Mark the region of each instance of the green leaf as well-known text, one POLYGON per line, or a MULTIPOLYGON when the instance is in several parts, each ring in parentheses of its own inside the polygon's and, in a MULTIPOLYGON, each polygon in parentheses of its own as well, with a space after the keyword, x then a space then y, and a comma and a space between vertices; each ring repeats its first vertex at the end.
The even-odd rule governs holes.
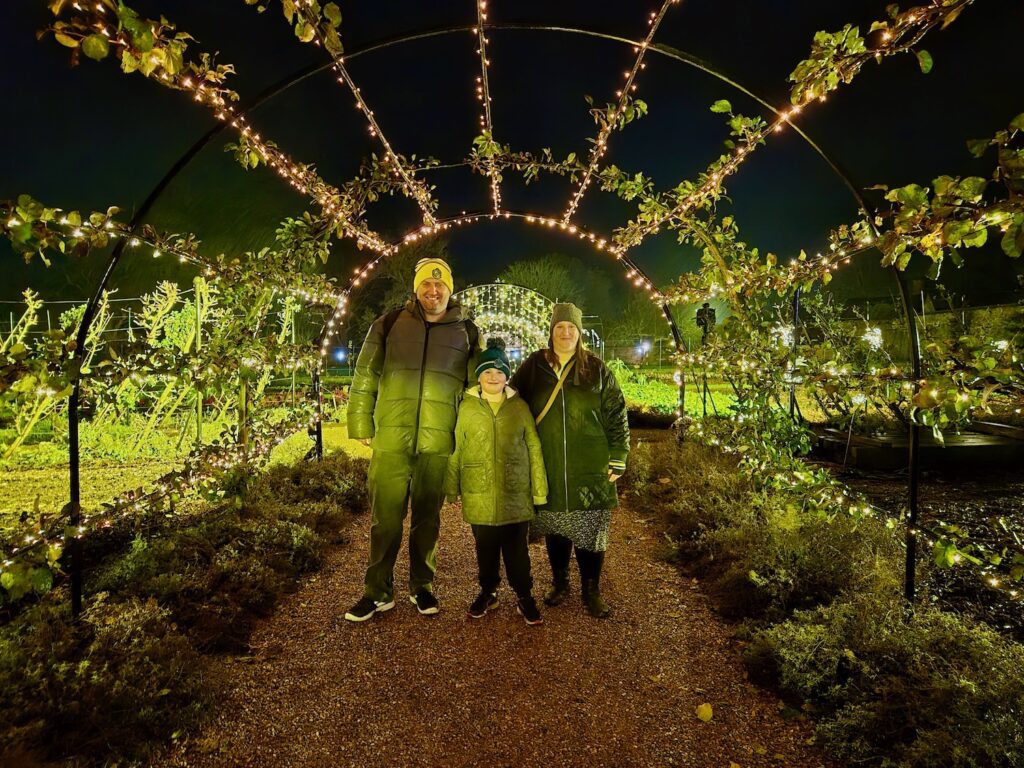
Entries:
POLYGON ((1009 127, 1014 130, 1024 130, 1024 112, 1015 116, 1011 122, 1010 121, 1009 127))
POLYGON ((82 41, 81 48, 84 55, 91 59, 98 61, 102 60, 109 54, 110 48, 109 42, 105 36, 101 34, 94 34, 89 36, 82 41))
POLYGON ((898 202, 913 208, 920 208, 926 206, 928 199, 927 190, 919 185, 915 184, 911 184, 906 186, 892 190, 886 194, 885 199, 894 202, 898 202))
POLYGON ((710 108, 710 111, 714 113, 729 113, 733 110, 731 104, 728 100, 722 99, 713 103, 710 108))
POLYGON ((52 589, 53 583, 53 573, 47 568, 34 568, 31 573, 31 580, 32 588, 39 594, 44 594, 52 589))
POLYGON ((342 19, 341 11, 338 5, 333 2, 329 2, 323 8, 323 14, 333 27, 337 28, 340 24, 342 19))
POLYGON ((75 48, 79 47, 79 40, 63 33, 57 32, 55 34, 55 38, 60 44, 70 48, 75 48))
POLYGON ((970 202, 978 202, 981 198, 988 183, 987 180, 981 177, 967 177, 959 182, 957 186, 957 194, 964 199, 970 202))
POLYGON ((1000 245, 1004 253, 1011 258, 1019 258, 1024 250, 1024 226, 1019 222, 1015 222, 1011 224, 1003 235, 1000 245))
POLYGON ((991 139, 974 139, 966 142, 969 153, 974 157, 979 158, 982 156, 991 144, 991 139))
POLYGON ((313 40, 315 36, 315 29, 310 25, 304 21, 300 21, 295 28, 295 34, 301 42, 307 43, 313 40))
POLYGON ((983 225, 975 228, 963 238, 963 245, 970 247, 979 247, 985 244, 987 241, 988 229, 983 225))
POLYGON ((927 74, 932 70, 933 64, 933 59, 930 53, 925 50, 921 50, 915 53, 922 73, 927 74))

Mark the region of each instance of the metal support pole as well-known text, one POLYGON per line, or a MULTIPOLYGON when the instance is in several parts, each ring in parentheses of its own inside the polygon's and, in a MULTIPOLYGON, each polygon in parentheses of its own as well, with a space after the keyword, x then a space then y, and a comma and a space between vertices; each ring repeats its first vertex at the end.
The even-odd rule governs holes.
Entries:
MULTIPOLYGON (((793 326, 791 351, 795 360, 795 356, 798 342, 798 330, 800 307, 801 288, 798 286, 794 293, 792 309, 792 322, 793 326)), ((795 419, 796 405, 796 390, 795 369, 791 369, 790 376, 790 395, 789 412, 791 419, 795 419)))
MULTIPOLYGON (((906 550, 904 595, 908 609, 912 611, 916 594, 916 569, 917 547, 918 503, 919 482, 920 478, 919 453, 920 427, 911 420, 908 430, 908 510, 905 540, 906 550)), ((920 342, 915 314, 903 275, 894 268, 894 272, 900 291, 909 333, 909 342, 913 375, 913 391, 915 395, 919 392, 922 373, 922 363, 920 349, 920 342)))
POLYGON ((322 391, 319 368, 313 370, 312 381, 316 412, 314 430, 314 456, 317 461, 322 460, 324 455, 323 444, 323 432, 322 427, 323 419, 322 396, 322 391))
POLYGON ((238 429, 238 442, 243 448, 244 453, 248 456, 250 426, 249 411, 249 400, 250 396, 249 389, 249 382, 247 378, 242 378, 240 384, 238 407, 239 412, 238 417, 239 422, 238 429))
MULTIPOLYGON (((668 323, 677 350, 680 354, 684 349, 684 342, 680 333, 675 319, 667 302, 660 305, 668 323)), ((679 390, 678 411, 680 416, 685 416, 685 375, 681 375, 678 384, 679 390)))
MULTIPOLYGON (((195 315, 195 351, 197 359, 199 358, 202 344, 202 315, 203 311, 202 300, 202 289, 205 283, 202 277, 196 276, 193 281, 194 289, 195 315)), ((204 394, 201 387, 197 385, 196 390, 196 430, 195 445, 197 449, 202 443, 203 400, 204 394)))

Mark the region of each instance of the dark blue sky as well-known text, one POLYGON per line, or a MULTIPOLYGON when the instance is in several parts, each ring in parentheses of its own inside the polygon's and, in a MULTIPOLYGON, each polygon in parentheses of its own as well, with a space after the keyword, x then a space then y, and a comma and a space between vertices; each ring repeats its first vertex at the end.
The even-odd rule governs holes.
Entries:
MULTIPOLYGON (((27 192, 48 204, 77 209, 138 205, 170 166, 213 122, 207 111, 137 75, 122 75, 112 60, 69 68, 67 52, 49 38, 37 43, 34 33, 48 18, 42 2, 0 4, 0 70, 6 108, 0 157, 0 198, 27 192)), ((992 159, 974 160, 964 150, 964 140, 992 134, 1023 109, 1024 57, 1017 56, 1024 4, 1018 0, 985 0, 968 9, 955 24, 925 40, 936 61, 932 74, 924 76, 911 56, 871 65, 849 86, 806 114, 801 126, 843 167, 857 185, 925 183, 940 173, 988 174, 992 159)), ((586 152, 595 130, 583 96, 609 102, 634 57, 629 45, 564 32, 499 28, 489 33, 495 138, 518 149, 586 152)), ((787 75, 808 52, 814 31, 883 18, 885 3, 862 0, 685 0, 671 9, 655 40, 701 58, 777 106, 787 103, 787 75)), ((464 158, 477 129, 475 37, 459 31, 354 57, 349 69, 397 151, 454 162, 464 158)), ((651 114, 613 135, 606 161, 649 174, 664 188, 693 175, 715 158, 728 129, 707 107, 722 97, 747 114, 766 114, 759 105, 712 77, 664 56, 652 55, 637 84, 651 114)), ((819 157, 789 131, 759 150, 728 185, 745 240, 784 255, 821 246, 830 228, 856 217, 854 199, 819 157)), ((151 216, 158 228, 195 232, 212 252, 260 248, 282 217, 303 211, 307 202, 264 169, 244 173, 222 149, 226 136, 209 147, 176 179, 151 216)), ((229 84, 246 99, 324 54, 295 40, 276 7, 261 15, 240 0, 141 1, 135 7, 151 16, 161 12, 197 38, 193 51, 213 51, 239 71, 229 84)), ((378 149, 346 92, 324 73, 302 82, 253 112, 251 122, 297 160, 315 162, 326 180, 338 184, 356 172, 361 156, 378 149)), ((342 32, 348 54, 403 34, 475 23, 474 0, 342 2, 342 32)), ((607 2, 491 0, 492 23, 569 26, 640 39, 658 0, 607 2)), ((493 277, 507 262, 556 250, 593 259, 590 249, 519 224, 479 225, 452 238, 451 248, 464 274, 477 282, 493 277)), ((462 167, 433 173, 442 216, 489 206, 488 184, 462 167)), ((566 180, 548 177, 528 187, 511 178, 502 186, 505 207, 556 215, 566 208, 571 189, 566 180)), ((659 281, 667 281, 696 262, 665 233, 646 242, 633 256, 659 281)), ((85 296, 90 287, 21 267, 4 244, 0 254, 11 266, 1 294, 6 299, 32 282, 54 295, 85 296)), ((630 219, 633 207, 592 188, 576 216, 578 223, 605 234, 630 219)), ((367 215, 373 228, 395 238, 419 222, 418 210, 405 199, 376 204, 367 215)), ((1014 265, 996 256, 975 262, 991 283, 1012 284, 1014 265)), ((346 244, 338 245, 329 271, 342 275, 362 258, 346 244)), ((154 274, 152 265, 126 262, 117 279, 134 288, 133 278, 154 274)))

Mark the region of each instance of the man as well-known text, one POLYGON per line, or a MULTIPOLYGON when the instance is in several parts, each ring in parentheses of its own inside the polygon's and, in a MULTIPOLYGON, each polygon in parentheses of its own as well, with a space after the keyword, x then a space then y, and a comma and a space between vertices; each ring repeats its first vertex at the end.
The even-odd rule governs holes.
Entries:
POLYGON ((364 596, 344 615, 347 620, 361 622, 394 607, 393 567, 401 545, 403 521, 411 498, 410 561, 410 599, 422 615, 437 614, 439 605, 432 589, 447 460, 454 449, 454 430, 459 402, 472 376, 472 365, 478 350, 478 330, 464 315, 462 306, 450 301, 453 285, 451 267, 442 259, 426 258, 416 264, 414 282, 415 298, 399 309, 377 318, 370 328, 356 364, 348 410, 348 434, 373 447, 368 479, 372 516, 364 596))

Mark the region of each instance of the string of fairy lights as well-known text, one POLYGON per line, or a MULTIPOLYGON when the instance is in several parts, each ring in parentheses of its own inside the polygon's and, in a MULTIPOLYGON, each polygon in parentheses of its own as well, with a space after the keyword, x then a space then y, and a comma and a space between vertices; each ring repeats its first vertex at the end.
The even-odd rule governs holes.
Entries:
MULTIPOLYGON (((133 230, 124 224, 108 218, 102 226, 95 226, 86 219, 75 225, 65 215, 55 221, 45 223, 51 229, 59 228, 68 236, 75 238, 85 237, 89 232, 114 240, 118 238, 126 239, 128 248, 138 248, 144 245, 153 249, 151 254, 154 259, 165 257, 176 258, 179 263, 188 263, 201 267, 203 277, 216 277, 228 281, 240 279, 243 275, 240 264, 223 264, 204 256, 196 249, 185 249, 176 247, 169 237, 133 230)), ((319 306, 335 306, 344 299, 344 295, 276 283, 272 287, 310 305, 319 306)), ((14 206, 4 203, 0 205, 0 217, 6 229, 19 226, 20 222, 14 206)))
MULTIPOLYGON (((325 328, 320 349, 321 365, 332 338, 342 325, 351 292, 367 279, 383 258, 397 251, 402 245, 450 228, 487 220, 515 218, 589 241, 596 250, 609 252, 625 266, 627 278, 637 287, 645 289, 658 304, 667 299, 626 253, 672 219, 685 220, 691 211, 719 192, 726 178, 736 172, 749 155, 773 133, 779 133, 816 99, 804 94, 734 148, 732 156, 721 166, 712 166, 703 182, 666 212, 641 226, 631 224, 619 231, 614 241, 598 236, 570 223, 607 150, 612 123, 604 125, 590 154, 590 162, 561 219, 502 210, 496 170, 493 160, 489 169, 493 208, 491 214, 476 213, 440 220, 433 215, 433 201, 424 184, 415 179, 399 155, 395 153, 345 67, 341 55, 332 53, 339 82, 347 85, 368 122, 371 134, 382 142, 392 174, 400 179, 403 192, 417 201, 425 224, 391 245, 354 218, 356 212, 348 208, 345 196, 322 180, 309 166, 297 164, 271 142, 263 139, 225 99, 226 90, 209 83, 194 81, 188 74, 159 76, 167 85, 191 92, 195 101, 213 108, 218 119, 229 123, 266 164, 293 187, 312 197, 346 234, 377 254, 364 265, 356 268, 347 288, 329 298, 335 308, 325 328)), ((792 260, 788 266, 759 277, 744 276, 739 284, 727 278, 722 289, 733 293, 756 280, 779 287, 806 275, 823 275, 850 261, 850 257, 872 245, 864 244, 803 260, 792 260)), ((489 132, 493 130, 487 74, 486 0, 477 0, 477 34, 482 67, 477 91, 484 108, 480 124, 489 132)), ((635 48, 637 58, 625 81, 616 109, 621 112, 635 86, 635 80, 654 35, 670 5, 680 0, 665 0, 659 12, 650 14, 648 38, 635 48)), ((902 41, 913 32, 913 23, 931 24, 928 10, 920 18, 904 15, 904 27, 885 31, 881 44, 866 53, 879 58, 909 49, 902 41)), ((129 493, 115 500, 112 510, 136 511, 185 487, 162 477, 154 491, 138 498, 129 493)), ((849 512, 875 515, 888 522, 900 521, 866 503, 857 503, 844 491, 835 495, 835 504, 846 504, 849 512)), ((1017 598, 1020 592, 1004 580, 992 565, 984 565, 980 572, 987 585, 1017 598)), ((156 257, 163 251, 213 270, 220 268, 186 252, 178 252, 166 247, 154 251, 156 257)), ((933 546, 942 536, 919 526, 908 533, 933 546)), ((104 20, 96 26, 114 44, 130 48, 119 32, 111 33, 104 20)), ((282 289, 311 302, 314 296, 302 289, 282 289)), ((220 458, 214 465, 224 469, 232 466, 233 455, 220 458)), ((309 21, 309 0, 299 0, 299 8, 309 21)), ((677 294, 686 301, 707 296, 696 292, 677 294)), ((268 451, 284 440, 284 436, 272 438, 268 451)), ((720 447, 730 454, 739 451, 721 442, 720 447)), ((103 4, 95 3, 96 15, 105 14, 103 4)), ((129 236, 127 232, 114 228, 110 235, 129 236)), ((72 6, 83 13, 89 11, 76 1, 72 6)), ((21 549, 40 543, 28 540, 21 549)), ((712 285, 708 293, 716 295, 718 286, 712 285)), ((319 37, 318 23, 309 24, 319 37)), ((817 100, 825 102, 824 93, 817 100)))
POLYGON ((416 202, 422 212, 424 224, 432 224, 436 220, 433 213, 434 201, 424 183, 414 177, 413 172, 396 152, 376 119, 374 112, 368 105, 345 65, 343 55, 324 44, 321 29, 310 3, 305 0, 298 0, 300 10, 307 22, 314 31, 316 44, 324 49, 333 59, 337 82, 347 86, 355 100, 357 109, 363 114, 368 124, 370 135, 378 139, 385 151, 384 162, 390 166, 393 175, 401 180, 401 188, 404 194, 416 202))
POLYGON ((632 67, 624 73, 625 81, 623 87, 617 93, 618 101, 609 121, 603 123, 591 149, 588 166, 563 215, 562 221, 567 223, 571 220, 591 183, 600 161, 607 152, 610 135, 614 129, 615 119, 624 112, 632 93, 637 89, 635 81, 640 69, 646 69, 645 56, 662 21, 671 5, 678 4, 681 0, 664 0, 659 12, 651 12, 648 21, 649 29, 645 39, 633 50, 637 54, 632 67))
POLYGON ((526 352, 546 346, 553 301, 533 290, 517 285, 501 283, 488 283, 467 288, 454 296, 465 309, 472 313, 473 320, 480 330, 482 338, 498 335, 506 341, 506 350, 514 367, 526 352))
MULTIPOLYGON (((726 178, 734 174, 759 145, 766 144, 768 137, 781 132, 789 125, 795 125, 793 120, 816 101, 823 103, 828 99, 825 92, 816 98, 810 90, 795 94, 791 107, 774 111, 775 118, 736 145, 730 158, 721 166, 707 173, 704 182, 670 209, 642 225, 629 225, 617 233, 615 249, 623 253, 640 245, 647 236, 656 232, 667 222, 673 219, 685 220, 688 213, 698 207, 706 200, 718 194, 726 178)), ((912 12, 903 18, 900 27, 884 32, 876 47, 850 58, 857 60, 885 57, 908 51, 926 31, 937 22, 938 14, 951 11, 936 4, 924 12, 912 12)), ((957 6, 965 6, 974 0, 962 0, 957 6)))
MULTIPOLYGON (((477 37, 477 52, 480 58, 481 73, 476 79, 476 97, 482 104, 482 112, 480 118, 481 131, 493 139, 493 123, 488 73, 490 62, 487 52, 488 39, 485 30, 487 0, 477 0, 477 25, 473 30, 477 37)), ((486 171, 490 185, 494 214, 501 212, 501 196, 499 176, 494 157, 488 157, 486 164, 486 171)))
POLYGON ((8 549, 1 567, 9 570, 15 563, 15 558, 44 545, 63 549, 69 536, 79 539, 90 530, 111 529, 117 520, 141 513, 159 503, 182 495, 196 486, 213 481, 243 465, 258 466, 292 433, 293 427, 282 423, 274 427, 268 434, 254 436, 248 445, 217 444, 205 446, 189 455, 183 468, 165 474, 155 482, 151 490, 145 493, 127 491, 103 505, 102 511, 85 518, 76 528, 50 532, 41 527, 25 535, 18 545, 8 549))
MULTIPOLYGON (((264 138, 253 127, 246 116, 236 109, 228 100, 237 99, 237 94, 212 82, 194 76, 185 68, 173 75, 163 70, 154 78, 166 86, 190 93, 194 101, 211 109, 218 120, 229 124, 247 144, 251 146, 263 162, 295 189, 313 199, 336 225, 340 225, 344 234, 354 239, 363 247, 380 252, 387 247, 382 237, 368 228, 364 223, 352 220, 357 212, 351 210, 345 195, 319 177, 311 167, 293 160, 272 141, 264 138)), ((125 34, 115 26, 113 30, 108 27, 107 8, 100 2, 84 5, 76 1, 71 6, 80 13, 91 18, 87 25, 99 31, 114 45, 131 51, 131 44, 125 34)))
MULTIPOLYGON (((400 247, 445 231, 481 222, 516 219, 531 225, 562 233, 591 244, 596 251, 612 253, 610 240, 575 224, 570 224, 556 218, 539 214, 508 211, 465 213, 458 216, 436 221, 432 224, 425 224, 408 233, 390 247, 388 252, 379 254, 360 267, 356 267, 352 278, 340 297, 335 310, 327 321, 319 343, 321 366, 331 351, 334 339, 343 327, 349 298, 352 292, 370 278, 371 274, 387 255, 400 247)), ((636 287, 647 291, 655 303, 661 304, 667 299, 641 268, 626 257, 613 254, 626 270, 626 277, 636 287)))
MULTIPOLYGON (((907 524, 906 517, 894 515, 890 512, 869 502, 861 497, 856 497, 836 482, 819 492, 814 501, 822 507, 832 507, 854 518, 868 517, 880 522, 891 530, 907 524)), ((998 558, 976 543, 972 544, 980 556, 981 564, 974 563, 970 554, 967 558, 968 563, 975 566, 975 574, 987 587, 1000 591, 1013 600, 1024 598, 1021 588, 997 569, 992 560, 998 558)), ((694 421, 692 428, 699 439, 727 454, 736 456, 742 460, 750 460, 743 452, 716 436, 705 434, 701 421, 694 421)), ((910 535, 930 547, 948 539, 939 532, 919 524, 906 530, 910 535)), ((776 476, 777 481, 786 483, 791 487, 798 487, 804 480, 794 473, 786 477, 776 476)), ((955 564, 961 564, 966 557, 958 552, 953 557, 955 564)))

